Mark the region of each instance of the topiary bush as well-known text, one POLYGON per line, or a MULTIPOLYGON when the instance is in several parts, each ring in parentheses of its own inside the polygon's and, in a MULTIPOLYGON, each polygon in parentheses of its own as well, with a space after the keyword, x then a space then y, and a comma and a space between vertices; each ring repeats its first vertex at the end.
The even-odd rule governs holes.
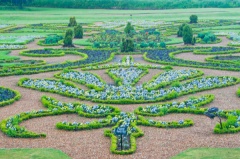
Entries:
POLYGON ((83 38, 83 29, 81 25, 76 25, 78 26, 74 27, 74 38, 79 38, 79 39, 83 38))
POLYGON ((136 49, 135 48, 133 39, 129 38, 125 39, 124 37, 122 40, 121 48, 121 52, 132 52, 136 49))
POLYGON ((178 29, 177 35, 178 37, 182 37, 183 35, 183 28, 184 28, 186 24, 184 23, 180 26, 179 27, 179 31, 178 29))
POLYGON ((183 28, 183 38, 184 44, 192 44, 193 36, 192 28, 188 25, 185 25, 183 28))
POLYGON ((75 17, 70 17, 69 23, 68 26, 69 27, 77 26, 77 23, 75 17))
POLYGON ((198 19, 197 15, 191 15, 190 18, 190 23, 197 23, 198 19))
POLYGON ((68 29, 65 34, 65 36, 63 42, 64 43, 63 47, 73 47, 74 46, 72 42, 73 34, 73 33, 72 29, 68 29))

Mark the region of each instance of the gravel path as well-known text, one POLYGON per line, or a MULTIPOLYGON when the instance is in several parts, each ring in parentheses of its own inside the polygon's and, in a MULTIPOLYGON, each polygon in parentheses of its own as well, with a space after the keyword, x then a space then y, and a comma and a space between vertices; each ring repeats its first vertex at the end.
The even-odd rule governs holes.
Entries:
MULTIPOLYGON (((66 153, 71 157, 75 159, 96 158, 102 159, 111 158, 132 158, 141 159, 150 158, 157 159, 155 158, 167 159, 189 148, 202 147, 240 147, 240 137, 239 133, 235 134, 217 135, 213 134, 213 129, 218 120, 211 120, 204 116, 188 114, 172 114, 161 117, 156 117, 152 119, 168 121, 184 119, 192 119, 195 124, 191 128, 173 129, 164 129, 140 126, 144 133, 144 136, 137 139, 137 149, 136 153, 127 156, 115 155, 110 153, 110 138, 104 137, 102 129, 87 131, 69 132, 55 129, 55 124, 61 121, 80 122, 91 121, 95 119, 87 119, 74 114, 67 114, 58 116, 37 118, 23 122, 21 125, 32 131, 46 133, 48 137, 39 139, 17 139, 8 137, 2 133, 0 133, 0 148, 54 148, 59 149, 66 153)), ((42 95, 48 95, 64 102, 70 102, 78 101, 77 99, 69 98, 55 94, 36 91, 16 86, 20 77, 39 78, 53 78, 54 73, 58 73, 56 72, 44 73, 32 75, 1 77, 0 80, 0 85, 17 90, 22 94, 22 98, 18 101, 8 106, 0 107, 0 120, 19 113, 34 110, 45 109, 41 104, 40 99, 42 95)), ((180 101, 192 96, 196 96, 210 93, 215 95, 215 100, 206 107, 216 106, 222 109, 240 109, 240 99, 236 97, 235 93, 240 84, 229 87, 211 90, 189 95, 175 99, 175 101, 180 101)), ((239 72, 225 71, 206 69, 199 69, 205 72, 205 76, 212 75, 218 75, 222 76, 226 75, 240 77, 239 72)), ((139 106, 145 106, 149 104, 130 104, 128 105, 117 105, 122 111, 131 112, 139 106)), ((142 83, 150 80, 152 76, 162 71, 160 70, 149 69, 149 74, 143 77, 138 83, 142 83)), ((90 71, 100 75, 107 83, 113 83, 112 79, 108 77, 104 70, 98 71, 90 71)), ((137 62, 148 64, 151 64, 149 62, 143 61, 141 55, 133 55, 137 62)), ((66 59, 61 57, 57 57, 55 62, 61 62, 69 58, 66 55, 66 59)), ((180 58, 186 58, 195 59, 195 55, 189 54, 180 58)), ((35 42, 28 45, 33 49, 37 48, 35 42)), ((96 104, 88 101, 81 101, 84 103, 91 105, 96 104)), ((18 51, 14 51, 11 55, 18 55, 18 51)), ((185 67, 173 67, 176 69, 182 69, 185 67)))

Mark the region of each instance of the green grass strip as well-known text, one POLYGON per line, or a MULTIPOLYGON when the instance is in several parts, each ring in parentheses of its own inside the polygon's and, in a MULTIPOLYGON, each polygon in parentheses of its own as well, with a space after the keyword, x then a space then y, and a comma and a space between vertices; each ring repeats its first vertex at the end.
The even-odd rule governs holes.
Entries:
POLYGON ((68 155, 59 150, 50 148, 26 148, 20 149, 22 148, 18 148, 14 149, 0 149, 0 158, 3 159, 12 159, 16 158, 21 159, 71 159, 68 155))

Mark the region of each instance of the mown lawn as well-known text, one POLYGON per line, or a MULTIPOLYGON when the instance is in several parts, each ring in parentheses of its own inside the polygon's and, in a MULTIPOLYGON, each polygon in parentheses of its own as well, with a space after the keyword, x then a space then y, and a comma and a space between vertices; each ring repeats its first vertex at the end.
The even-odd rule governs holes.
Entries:
POLYGON ((70 157, 61 151, 60 150, 52 149, 43 149, 39 148, 31 149, 23 148, 25 149, 0 149, 0 158, 3 159, 71 159, 70 157))
POLYGON ((48 23, 68 23, 69 17, 75 16, 78 22, 85 23, 89 23, 103 21, 130 20, 128 19, 139 20, 143 20, 141 19, 148 20, 162 21, 183 20, 189 20, 189 16, 194 13, 194 14, 198 15, 198 19, 230 19, 239 19, 240 15, 240 8, 209 8, 187 9, 180 9, 158 10, 117 10, 95 9, 74 9, 52 8, 31 8, 22 11, 16 10, 0 10, 0 18, 2 24, 25 24, 48 23))
POLYGON ((171 158, 172 159, 239 159, 240 157, 240 148, 192 148, 182 152, 176 156, 171 158))

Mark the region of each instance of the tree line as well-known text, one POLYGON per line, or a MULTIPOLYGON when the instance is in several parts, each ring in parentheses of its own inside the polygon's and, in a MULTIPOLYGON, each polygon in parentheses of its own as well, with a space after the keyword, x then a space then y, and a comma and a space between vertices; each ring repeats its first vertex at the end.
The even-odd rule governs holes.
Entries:
POLYGON ((0 5, 15 6, 21 6, 26 5, 24 6, 41 7, 48 7, 67 8, 71 8, 92 9, 164 9, 187 8, 213 8, 211 7, 220 8, 229 8, 240 7, 240 0, 146 0, 93 0, 0 0, 0 5))

